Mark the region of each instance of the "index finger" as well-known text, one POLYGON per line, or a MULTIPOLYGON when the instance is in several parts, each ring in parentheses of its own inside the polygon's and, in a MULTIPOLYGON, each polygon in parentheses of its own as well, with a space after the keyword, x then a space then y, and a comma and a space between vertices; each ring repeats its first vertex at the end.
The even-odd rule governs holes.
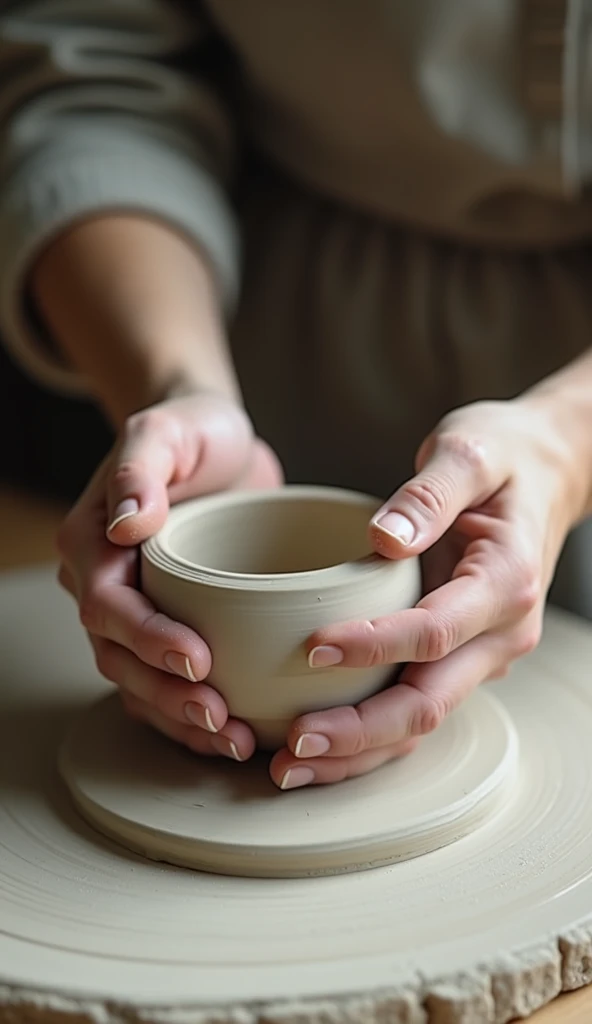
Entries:
POLYGON ((139 590, 138 549, 114 546, 105 537, 103 503, 99 498, 93 501, 91 490, 87 497, 83 497, 70 517, 61 538, 61 548, 69 575, 75 586, 81 622, 90 633, 121 645, 134 653, 143 662, 195 682, 203 680, 210 673, 212 661, 208 645, 193 630, 159 612, 139 590))
POLYGON ((82 593, 80 600, 80 620, 89 633, 112 641, 134 653, 141 662, 174 674, 194 683, 204 680, 209 675, 212 665, 212 657, 206 642, 188 627, 159 612, 141 592, 125 584, 111 583, 101 584, 99 575, 88 590, 82 593))
POLYGON ((441 659, 463 644, 496 625, 503 599, 501 581, 494 583, 485 575, 463 575, 445 584, 422 600, 413 608, 371 620, 346 623, 322 629, 313 635, 309 642, 309 658, 313 668, 316 660, 320 667, 324 659, 312 653, 324 648, 337 648, 342 654, 339 664, 346 668, 358 668, 407 662, 428 662, 441 659))
POLYGON ((420 600, 415 607, 371 620, 339 624, 319 630, 308 640, 309 659, 312 666, 331 663, 318 653, 319 648, 340 651, 340 657, 335 653, 332 664, 340 664, 344 667, 359 667, 406 662, 426 662, 440 660, 479 635, 500 627, 527 614, 536 600, 536 589, 533 585, 524 550, 528 550, 515 526, 498 524, 495 538, 482 539, 469 547, 456 568, 452 579, 420 600))

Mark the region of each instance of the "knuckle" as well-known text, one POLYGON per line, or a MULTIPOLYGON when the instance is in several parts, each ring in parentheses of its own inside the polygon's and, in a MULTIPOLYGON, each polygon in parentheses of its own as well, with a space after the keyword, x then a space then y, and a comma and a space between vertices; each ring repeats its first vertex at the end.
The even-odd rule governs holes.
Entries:
POLYGON ((446 430, 439 437, 438 444, 458 461, 468 468, 477 479, 484 481, 488 473, 488 458, 486 445, 478 436, 465 434, 455 430, 446 430))
POLYGON ((367 621, 364 625, 364 630, 366 642, 364 648, 364 652, 363 667, 370 668, 388 664, 390 660, 388 647, 381 635, 382 632, 378 623, 374 621, 367 621))
POLYGON ((457 642, 457 629, 453 623, 441 617, 437 617, 432 613, 426 613, 425 625, 418 639, 418 645, 417 660, 428 662, 440 660, 456 648, 457 642))
POLYGON ((142 410, 129 416, 121 428, 120 437, 115 464, 119 470, 127 468, 133 464, 125 457, 128 453, 134 451, 138 443, 143 444, 152 437, 161 437, 168 431, 170 424, 170 416, 163 410, 157 407, 146 410, 142 410))
POLYGON ((165 639, 163 627, 164 623, 164 616, 156 611, 150 611, 143 620, 132 627, 129 637, 129 648, 141 661, 148 662, 148 631, 165 639))
POLYGON ((158 432, 163 428, 169 415, 162 409, 158 407, 154 407, 149 409, 137 412, 128 417, 123 428, 123 434, 125 438, 131 438, 141 434, 153 432, 158 432))
POLYGON ((529 624, 528 628, 518 631, 512 646, 512 653, 515 659, 523 657, 533 652, 538 646, 540 642, 542 633, 542 626, 538 623, 534 625, 529 624))
POLYGON ((539 573, 536 566, 530 560, 520 559, 514 569, 513 579, 511 588, 513 609, 519 614, 523 616, 534 610, 540 598, 541 588, 539 573))
POLYGON ((516 608, 521 614, 525 615, 534 610, 538 601, 539 593, 538 583, 533 582, 527 582, 522 584, 520 588, 516 591, 514 600, 516 608))
POLYGON ((125 421, 122 430, 122 435, 125 440, 129 439, 133 437, 143 430, 145 423, 149 416, 151 411, 141 411, 131 414, 125 421))
POLYGON ((344 759, 344 761, 337 766, 333 767, 329 781, 334 784, 343 782, 351 778, 355 778, 357 774, 358 774, 354 765, 350 759, 344 759))
POLYGON ((427 474, 420 478, 414 479, 408 482, 405 488, 405 494, 418 509, 421 515, 427 518, 438 518, 444 515, 450 504, 452 493, 452 488, 449 482, 442 478, 427 474))
POLYGON ((125 487, 137 474, 138 468, 132 461, 125 461, 127 462, 120 463, 113 473, 111 479, 113 484, 125 487))
POLYGON ((81 596, 79 603, 79 619, 82 626, 90 633, 102 634, 104 631, 104 613, 100 596, 96 591, 91 588, 86 590, 81 596))
POLYGON ((415 736, 426 735, 436 730, 442 723, 447 716, 449 709, 445 699, 417 691, 419 699, 417 709, 412 719, 410 732, 411 736, 415 736))
POLYGON ((351 707, 349 710, 350 719, 348 732, 351 738, 348 744, 348 752, 349 756, 355 756, 365 751, 370 745, 370 740, 363 714, 357 707, 351 707))
POLYGON ((109 681, 114 683, 118 683, 118 661, 116 649, 110 642, 97 642, 94 646, 96 667, 100 674, 109 681))

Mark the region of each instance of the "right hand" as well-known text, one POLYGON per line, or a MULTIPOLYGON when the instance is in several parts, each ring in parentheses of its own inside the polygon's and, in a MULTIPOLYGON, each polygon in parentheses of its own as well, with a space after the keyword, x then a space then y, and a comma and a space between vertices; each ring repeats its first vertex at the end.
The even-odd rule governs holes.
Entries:
POLYGON ((139 545, 164 525, 170 504, 215 491, 279 486, 284 478, 277 458, 264 442, 254 437, 247 415, 233 401, 210 393, 169 400, 128 418, 113 448, 66 519, 57 537, 61 561, 59 580, 78 602, 81 622, 88 632, 100 673, 119 687, 127 713, 156 727, 160 732, 203 755, 219 754, 245 761, 255 751, 255 737, 246 723, 230 718, 223 698, 205 681, 213 664, 208 646, 195 632, 159 613, 137 588, 139 545))

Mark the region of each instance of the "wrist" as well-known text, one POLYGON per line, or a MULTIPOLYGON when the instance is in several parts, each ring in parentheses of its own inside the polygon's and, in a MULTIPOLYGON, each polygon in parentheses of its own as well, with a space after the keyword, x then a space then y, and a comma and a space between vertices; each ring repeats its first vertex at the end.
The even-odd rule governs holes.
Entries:
POLYGON ((167 227, 141 218, 110 216, 79 224, 56 240, 41 257, 33 271, 31 285, 33 301, 58 350, 81 376, 116 428, 135 411, 172 398, 202 392, 213 392, 240 403, 240 393, 228 349, 218 296, 205 257, 167 227))
POLYGON ((149 382, 143 390, 143 399, 127 415, 164 403, 180 399, 200 397, 204 398, 217 399, 226 404, 240 410, 242 414, 247 415, 240 393, 231 387, 213 385, 204 379, 202 374, 195 374, 191 372, 191 368, 184 367, 179 371, 149 382))
POLYGON ((592 349, 581 357, 537 384, 522 395, 519 401, 538 416, 549 427, 561 460, 563 475, 566 480, 574 511, 573 525, 592 513, 592 349))

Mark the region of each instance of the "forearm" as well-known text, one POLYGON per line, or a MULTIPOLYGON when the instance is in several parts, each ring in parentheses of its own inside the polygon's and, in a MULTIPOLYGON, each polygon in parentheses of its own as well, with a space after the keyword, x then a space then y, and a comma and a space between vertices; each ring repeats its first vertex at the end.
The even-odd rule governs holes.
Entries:
POLYGON ((592 514, 592 347, 583 355, 530 389, 523 398, 548 412, 557 433, 571 454, 574 470, 574 489, 581 488, 581 519, 592 514))
POLYGON ((118 427, 129 414, 171 396, 200 390, 214 391, 239 401, 239 391, 227 346, 217 295, 207 263, 187 241, 160 223, 133 216, 104 216, 72 228, 48 248, 34 268, 31 283, 32 298, 54 345, 86 380, 112 423, 118 427))

